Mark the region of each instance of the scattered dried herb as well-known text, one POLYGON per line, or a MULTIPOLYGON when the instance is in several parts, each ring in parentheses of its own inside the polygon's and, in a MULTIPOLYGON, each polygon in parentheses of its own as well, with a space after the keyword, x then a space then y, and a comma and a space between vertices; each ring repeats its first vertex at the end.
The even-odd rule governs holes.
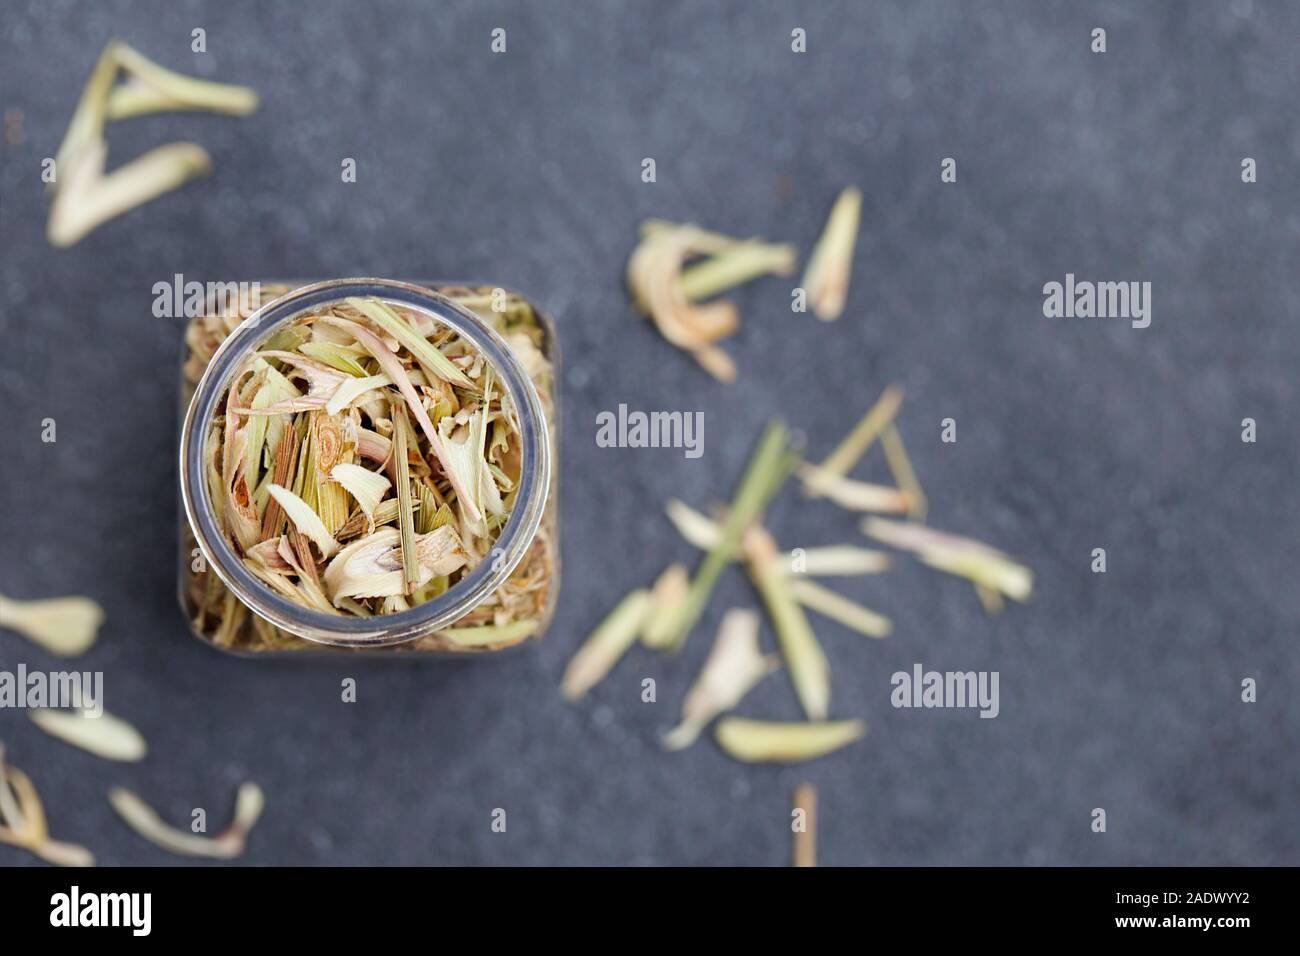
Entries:
POLYGON ((793 804, 794 810, 803 812, 803 827, 794 829, 794 840, 793 863, 795 867, 808 868, 816 866, 817 826, 817 790, 811 783, 801 783, 794 792, 793 804))
POLYGON ((735 333, 741 319, 733 303, 723 300, 700 304, 700 301, 765 273, 788 274, 796 265, 797 255, 793 247, 767 244, 756 240, 738 240, 689 225, 681 225, 655 220, 643 224, 641 240, 628 261, 627 281, 636 305, 651 318, 663 336, 672 344, 689 352, 704 369, 723 382, 733 381, 737 373, 733 361, 715 343, 735 333), (686 267, 686 261, 702 256, 710 257, 686 267))
POLYGON ((810 472, 804 483, 805 493, 815 497, 823 494, 823 484, 833 478, 843 478, 848 474, 884 429, 891 424, 901 404, 903 396, 901 388, 890 385, 854 428, 820 466, 818 470, 810 472))
POLYGON ((751 577, 767 608, 777 634, 779 645, 799 701, 810 720, 823 720, 829 711, 830 689, 829 664, 793 591, 790 578, 781 567, 779 554, 770 535, 761 528, 751 526, 746 535, 746 552, 751 577))
POLYGON ((39 708, 29 711, 30 719, 45 733, 102 758, 125 762, 136 762, 143 759, 147 752, 147 745, 142 735, 130 723, 104 712, 95 717, 84 710, 60 710, 39 708))
POLYGON ((183 142, 167 144, 150 151, 106 174, 107 147, 103 133, 106 122, 154 111, 199 109, 244 116, 257 108, 257 96, 251 89, 195 79, 162 68, 119 40, 108 43, 91 73, 56 156, 52 203, 46 236, 54 246, 70 246, 103 223, 211 171, 211 158, 199 145, 183 142), (120 70, 129 75, 125 84, 114 87, 120 70))
POLYGON ((838 318, 844 309, 852 268, 852 262, 859 226, 862 193, 857 187, 847 187, 840 193, 829 216, 823 232, 810 257, 803 281, 803 287, 814 312, 820 319, 829 321, 838 318))
POLYGON ((94 642, 104 618, 104 612, 98 603, 86 597, 73 597, 20 601, 0 595, 0 627, 16 631, 50 652, 62 656, 76 656, 85 652, 94 642))
POLYGON ((652 605, 650 591, 640 588, 626 595, 589 637, 571 660, 564 674, 561 687, 563 696, 570 701, 582 696, 608 673, 628 649, 634 645, 642 630, 648 612, 652 605))
POLYGON ((654 643, 670 636, 655 632, 650 625, 656 618, 673 612, 689 596, 690 586, 690 576, 685 564, 673 563, 663 571, 654 584, 651 593, 651 606, 646 616, 641 635, 642 642, 645 646, 656 649, 663 649, 667 645, 654 643))
POLYGON ((800 604, 851 629, 870 637, 879 638, 887 637, 892 632, 892 625, 888 618, 850 600, 835 592, 812 581, 795 576, 790 585, 792 595, 800 604))
POLYGON ((81 846, 55 840, 50 837, 42 802, 30 779, 21 770, 6 763, 4 746, 0 743, 0 842, 27 850, 47 862, 61 866, 93 866, 95 861, 92 852, 81 846))
POLYGON ((885 457, 896 484, 907 500, 907 512, 913 520, 924 521, 928 508, 927 500, 913 469, 905 448, 901 435, 892 423, 881 432, 880 439, 885 457))
POLYGON ((243 854, 249 834, 261 815, 264 805, 264 796, 260 787, 252 782, 245 782, 238 788, 233 819, 229 827, 216 836, 208 837, 175 828, 163 821, 156 811, 131 791, 119 787, 110 790, 108 799, 113 808, 126 823, 141 836, 163 849, 178 855, 216 859, 233 859, 243 854))
POLYGON ((683 702, 681 723, 663 738, 665 749, 678 750, 690 746, 713 718, 735 707, 758 681, 780 666, 776 655, 766 655, 761 652, 758 641, 759 615, 748 609, 731 609, 724 616, 710 654, 683 702))
POLYGON ((914 552, 922 562, 942 571, 962 577, 1022 603, 1028 600, 1032 592, 1032 574, 1028 568, 1001 552, 974 540, 934 530, 924 526, 875 518, 864 519, 862 530, 868 536, 897 548, 914 552))
POLYGON ((865 724, 859 720, 804 722, 777 722, 725 717, 715 727, 715 736, 721 748, 734 758, 746 762, 768 762, 792 764, 814 759, 839 749, 861 738, 866 732, 865 724))
POLYGON ((797 459, 797 454, 789 447, 787 429, 780 421, 773 421, 767 426, 739 485, 716 544, 706 555, 693 578, 687 597, 673 609, 652 623, 650 643, 679 650, 703 612, 716 581, 724 568, 737 555, 744 531, 757 519, 788 476, 797 459))
POLYGON ((907 493, 900 488, 850 479, 832 473, 816 465, 801 463, 797 471, 807 489, 813 489, 816 496, 824 497, 842 508, 855 511, 885 513, 903 513, 913 509, 913 504, 907 493))

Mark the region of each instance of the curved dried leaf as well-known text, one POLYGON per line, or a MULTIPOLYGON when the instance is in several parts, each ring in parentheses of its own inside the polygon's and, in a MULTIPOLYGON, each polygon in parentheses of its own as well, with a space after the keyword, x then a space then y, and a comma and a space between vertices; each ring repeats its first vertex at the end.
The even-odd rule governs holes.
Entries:
POLYGON ((143 759, 147 752, 147 744, 138 730, 125 721, 105 712, 95 716, 84 710, 59 710, 41 708, 29 711, 29 716, 35 725, 48 734, 102 758, 125 762, 135 762, 143 759))
POLYGON ((104 619, 104 612, 98 603, 86 597, 67 597, 26 601, 20 601, 0 595, 0 627, 16 631, 52 653, 62 656, 75 656, 84 653, 94 642, 104 619))
POLYGON ((861 720, 805 722, 777 722, 728 717, 720 720, 715 730, 715 738, 724 751, 736 759, 747 762, 769 762, 791 764, 814 759, 839 749, 861 738, 867 729, 861 720))

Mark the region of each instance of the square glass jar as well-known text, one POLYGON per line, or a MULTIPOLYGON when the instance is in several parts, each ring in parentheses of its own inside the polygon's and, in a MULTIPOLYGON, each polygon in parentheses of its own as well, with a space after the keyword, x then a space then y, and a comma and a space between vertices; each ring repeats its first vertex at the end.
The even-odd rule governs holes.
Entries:
POLYGON ((552 618, 560 582, 557 500, 558 413, 555 390, 560 354, 553 320, 527 298, 500 286, 443 282, 409 282, 364 278, 315 282, 269 281, 219 284, 187 324, 182 355, 181 384, 180 496, 183 512, 180 523, 179 599, 196 639, 232 653, 258 657, 366 651, 381 657, 490 653, 540 638, 552 618), (375 298, 394 308, 421 314, 454 331, 491 365, 519 422, 520 464, 514 503, 490 554, 444 593, 404 611, 367 617, 322 613, 287 600, 250 573, 216 519, 204 470, 203 442, 222 412, 219 401, 250 354, 305 313, 325 309, 350 297, 375 298))

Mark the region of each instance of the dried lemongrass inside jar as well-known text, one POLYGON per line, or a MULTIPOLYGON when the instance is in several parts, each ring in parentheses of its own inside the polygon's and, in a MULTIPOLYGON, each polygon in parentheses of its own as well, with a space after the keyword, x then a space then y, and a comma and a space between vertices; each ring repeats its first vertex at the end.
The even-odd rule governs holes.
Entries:
POLYGON ((528 300, 504 290, 359 279, 305 285, 261 283, 252 302, 228 294, 187 326, 183 397, 188 406, 181 447, 182 496, 188 520, 182 532, 181 602, 199 639, 234 652, 271 652, 337 648, 432 651, 493 651, 540 635, 550 618, 559 584, 553 472, 555 450, 554 329, 528 300))

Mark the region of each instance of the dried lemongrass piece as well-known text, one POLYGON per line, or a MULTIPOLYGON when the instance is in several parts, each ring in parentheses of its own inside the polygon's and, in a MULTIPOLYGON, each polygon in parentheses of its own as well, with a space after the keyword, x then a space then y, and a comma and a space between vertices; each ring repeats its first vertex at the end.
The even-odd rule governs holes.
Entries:
POLYGON ((889 555, 881 551, 848 545, 838 545, 801 549, 799 568, 797 573, 814 577, 821 576, 852 576, 881 573, 889 569, 892 563, 889 555))
POLYGON ((797 264, 798 254, 794 246, 787 244, 771 244, 755 240, 741 241, 720 250, 710 257, 687 267, 681 273, 681 288, 687 298, 697 302, 721 293, 766 274, 790 275, 797 264))
POLYGON ((853 429, 820 465, 820 471, 804 482, 805 493, 814 497, 822 495, 821 482, 832 477, 843 477, 848 474, 884 428, 892 422, 901 404, 903 396, 901 388, 890 385, 853 429))
POLYGON ((882 542, 915 553, 922 562, 942 571, 967 578, 973 582, 993 589, 1021 603, 1027 601, 1032 592, 1032 572, 1003 553, 975 540, 937 531, 921 525, 876 518, 867 518, 861 527, 865 534, 882 542))
POLYGON ((161 66, 126 44, 116 41, 112 46, 119 65, 132 75, 132 79, 112 90, 107 103, 108 119, 114 120, 165 110, 200 110, 245 117, 257 109, 259 101, 257 93, 249 87, 204 80, 184 75, 161 66))
POLYGON ((828 713, 830 694, 829 664, 801 607, 793 594, 790 577, 781 569, 775 545, 767 531, 752 526, 746 534, 745 547, 751 577, 769 611, 783 656, 798 698, 806 714, 813 720, 824 719, 828 713))
POLYGON ((908 513, 914 520, 924 521, 928 506, 927 500, 913 469, 901 436, 895 425, 891 423, 882 432, 880 436, 881 445, 888 465, 896 483, 908 500, 908 513))
POLYGON ((703 612, 715 584, 722 571, 738 552, 743 533, 759 516, 789 474, 798 455, 788 447, 788 433, 783 423, 774 420, 766 428, 739 484, 716 545, 706 553, 692 581, 687 597, 670 611, 652 622, 649 638, 653 645, 680 648, 703 612))
POLYGON ((135 832, 160 848, 179 855, 217 859, 231 859, 239 857, 244 852, 248 835, 260 816, 264 807, 264 796, 260 787, 252 782, 245 782, 238 788, 233 820, 228 828, 214 837, 202 836, 175 828, 163 821, 156 811, 133 792, 121 787, 111 788, 108 799, 115 811, 135 832))
POLYGON ((715 737, 718 743, 730 756, 745 762, 767 762, 793 764, 817 758, 839 749, 861 738, 866 732, 865 724, 860 720, 801 722, 777 722, 725 717, 715 727, 715 737))
MULTIPOLYGON (((383 528, 348 545, 338 552, 325 569, 323 582, 331 602, 337 607, 344 598, 388 597, 406 593, 400 532, 393 528, 383 528)), ((416 536, 414 546, 418 571, 415 584, 419 588, 435 577, 452 573, 465 565, 468 555, 454 526, 443 526, 430 533, 416 536)))
POLYGON ((166 107, 216 109, 241 115, 256 108, 256 96, 251 90, 186 77, 160 67, 120 41, 112 41, 103 51, 81 96, 56 157, 57 180, 46 234, 54 246, 70 246, 102 223, 212 170, 208 153, 194 143, 172 143, 154 149, 105 175, 107 148, 102 134, 107 120, 166 107), (125 86, 113 89, 120 67, 135 75, 125 86))
POLYGON ((987 615, 996 616, 1001 613, 1004 608, 1004 604, 1001 593, 997 590, 981 583, 975 583, 973 587, 987 615))
POLYGON ((912 502, 907 493, 899 488, 846 478, 827 471, 816 465, 802 462, 797 471, 806 488, 815 489, 815 496, 824 497, 845 510, 885 513, 905 513, 912 507, 912 502))
POLYGON ((476 501, 470 496, 461 476, 452 466, 451 460, 438 431, 429 418, 409 376, 397 358, 378 337, 357 323, 332 317, 321 316, 319 321, 348 331, 365 347, 378 362, 382 370, 391 378, 408 405, 408 409, 413 416, 428 440, 430 449, 446 471, 456 493, 470 520, 475 522, 482 521, 482 514, 476 501))
POLYGON ((16 631, 55 655, 68 657, 82 654, 93 644, 104 618, 104 611, 98 603, 87 597, 73 597, 20 601, 0 595, 0 627, 16 631))
POLYGON ((445 629, 437 633, 457 647, 474 648, 515 643, 535 634, 540 626, 540 621, 533 619, 522 619, 501 625, 486 625, 468 626, 445 629))
POLYGON ((708 551, 718 546, 721 540, 721 529, 716 522, 677 499, 673 498, 666 501, 665 512, 679 533, 688 543, 701 550, 708 551))
POLYGON ((798 868, 811 868, 816 866, 816 856, 817 790, 811 783, 802 783, 795 790, 793 800, 793 810, 802 813, 802 826, 795 825, 793 829, 794 836, 793 865, 798 868))
POLYGON ((325 405, 326 412, 331 415, 336 415, 346 408, 350 407, 357 399, 372 391, 381 389, 392 384, 391 378, 382 374, 360 378, 353 378, 342 382, 336 389, 325 405))
POLYGON ((389 480, 383 475, 356 464, 339 463, 330 472, 330 478, 344 488, 355 500, 373 527, 374 513, 391 486, 389 480))
POLYGON ((663 336, 671 343, 689 352, 713 375, 723 381, 734 381, 735 369, 729 357, 713 344, 732 334, 739 327, 739 315, 734 305, 726 300, 694 305, 684 293, 680 279, 683 262, 692 253, 715 251, 724 247, 693 226, 681 226, 671 229, 656 230, 644 236, 630 257, 627 269, 627 281, 637 303, 652 319, 663 336))
POLYGON ((468 377, 444 354, 427 339, 411 328, 403 318, 387 304, 376 298, 361 298, 351 297, 346 300, 349 305, 364 315, 406 347, 428 374, 434 375, 462 388, 476 388, 475 383, 468 377))
POLYGON ((563 676, 561 688, 563 696, 570 701, 578 699, 605 676, 638 638, 651 603, 650 591, 638 589, 627 594, 592 633, 570 661, 563 676))
POLYGON ((147 752, 147 744, 138 730, 126 721, 104 712, 96 716, 85 710, 60 710, 40 708, 29 711, 29 716, 33 723, 47 734, 102 758, 125 762, 136 762, 143 759, 147 752))
POLYGON ((212 162, 207 152, 195 143, 179 142, 157 147, 105 175, 103 171, 106 151, 102 143, 87 148, 86 165, 73 175, 67 170, 54 198, 47 226, 47 238, 55 247, 66 247, 74 244, 103 223, 178 188, 189 180, 212 172, 212 162))
POLYGON ((405 408, 395 400, 391 405, 394 428, 394 459, 393 466, 396 479, 395 486, 398 505, 398 518, 403 576, 403 594, 410 594, 418 584, 421 572, 415 552, 415 536, 414 513, 412 506, 408 451, 408 434, 410 430, 405 408))
POLYGON ((795 599, 804 606, 867 636, 875 638, 885 638, 892 632, 892 624, 888 618, 812 581, 796 578, 791 579, 791 590, 795 599))
POLYGON ((642 643, 651 648, 662 649, 664 645, 652 643, 656 640, 663 640, 663 635, 655 633, 648 624, 658 616, 669 613, 683 601, 689 593, 690 585, 689 572, 684 564, 674 562, 664 570, 656 580, 651 592, 651 608, 646 617, 641 636, 642 643))
POLYGON ((319 516, 302 498, 287 489, 272 483, 267 486, 270 494, 276 500, 295 527, 313 541, 320 550, 323 558, 330 558, 338 549, 338 544, 319 516))
POLYGON ((803 281, 803 288, 816 317, 826 321, 837 319, 842 313, 845 304, 851 273, 853 256, 859 227, 862 193, 857 187, 847 187, 840 193, 829 216, 823 232, 810 257, 803 281))
POLYGON ((776 655, 765 655, 759 650, 759 613, 746 609, 731 609, 724 616, 710 654, 683 701, 681 722, 662 739, 667 750, 679 750, 690 746, 713 718, 735 707, 758 681, 780 666, 776 655))
POLYGON ((36 789, 27 775, 17 768, 6 764, 3 744, 0 744, 0 842, 27 850, 45 861, 55 865, 81 867, 94 866, 94 855, 84 847, 52 839, 49 835, 44 809, 36 789))

